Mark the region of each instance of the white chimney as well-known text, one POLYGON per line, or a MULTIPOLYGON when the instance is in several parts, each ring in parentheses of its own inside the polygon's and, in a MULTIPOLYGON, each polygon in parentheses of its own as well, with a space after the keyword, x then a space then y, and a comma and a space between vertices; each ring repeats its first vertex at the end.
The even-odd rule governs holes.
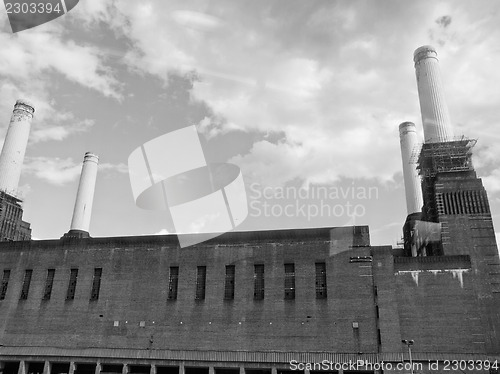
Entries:
POLYGON ((27 101, 23 100, 17 100, 13 112, 0 156, 0 190, 10 194, 16 195, 18 187, 23 162, 27 145, 33 114, 35 110, 33 105, 27 101))
POLYGON ((416 131, 415 124, 411 122, 404 122, 399 125, 400 140, 405 190, 406 197, 407 213, 409 215, 413 213, 421 212, 423 203, 420 177, 416 168, 416 164, 411 162, 412 155, 418 145, 418 139, 416 131))
POLYGON ((70 230, 67 236, 73 236, 72 233, 80 233, 84 235, 75 235, 80 237, 88 236, 95 186, 97 174, 98 160, 98 156, 87 151, 84 158, 78 189, 74 209, 70 230))
POLYGON ((425 143, 431 143, 451 141, 453 137, 451 123, 447 106, 444 97, 443 86, 440 73, 436 50, 431 46, 422 46, 415 50, 414 55, 415 68, 421 111, 424 133, 424 139, 425 143))

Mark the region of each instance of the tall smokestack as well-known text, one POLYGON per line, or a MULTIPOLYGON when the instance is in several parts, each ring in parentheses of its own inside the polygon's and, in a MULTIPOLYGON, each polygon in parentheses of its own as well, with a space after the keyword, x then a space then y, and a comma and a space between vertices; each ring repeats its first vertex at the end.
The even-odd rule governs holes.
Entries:
POLYGON ((23 100, 17 100, 13 112, 0 156, 0 190, 10 194, 16 194, 18 186, 22 167, 31 126, 31 122, 35 110, 33 105, 27 101, 23 100))
POLYGON ((408 215, 415 213, 421 212, 423 203, 420 179, 416 168, 416 164, 410 162, 412 154, 418 143, 418 139, 416 131, 415 124, 411 122, 404 122, 399 125, 400 140, 403 169, 404 183, 405 187, 407 211, 408 215))
POLYGON ((436 50, 431 46, 423 46, 415 50, 414 57, 418 90, 424 133, 424 139, 425 143, 430 143, 443 142, 452 140, 453 134, 448 109, 444 97, 443 86, 440 73, 436 50))
POLYGON ((70 230, 65 236, 68 237, 88 237, 93 199, 97 174, 98 160, 98 156, 90 152, 85 153, 77 194, 70 230))

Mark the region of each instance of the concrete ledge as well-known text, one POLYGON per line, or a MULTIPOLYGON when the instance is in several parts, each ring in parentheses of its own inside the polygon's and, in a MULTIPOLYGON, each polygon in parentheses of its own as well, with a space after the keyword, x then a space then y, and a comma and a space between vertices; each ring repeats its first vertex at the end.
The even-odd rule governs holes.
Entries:
MULTIPOLYGON (((162 360, 220 362, 243 362, 288 363, 293 360, 313 363, 325 360, 340 363, 359 360, 365 360, 370 363, 385 362, 402 362, 408 360, 407 355, 400 352, 376 353, 351 353, 317 352, 251 351, 206 351, 142 349, 134 349, 120 348, 115 349, 94 347, 77 349, 53 347, 28 347, 0 346, 0 357, 5 360, 30 360, 58 358, 57 359, 77 360, 83 358, 99 360, 105 359, 136 360, 162 360)), ((422 352, 412 352, 413 361, 474 360, 500 360, 500 354, 494 355, 452 352, 446 353, 422 352)))

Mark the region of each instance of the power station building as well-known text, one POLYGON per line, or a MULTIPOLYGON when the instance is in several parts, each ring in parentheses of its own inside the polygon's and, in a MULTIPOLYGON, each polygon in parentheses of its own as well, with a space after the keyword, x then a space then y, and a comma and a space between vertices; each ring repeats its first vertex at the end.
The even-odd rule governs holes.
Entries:
POLYGON ((89 153, 85 155, 71 228, 60 240, 0 242, 0 371, 4 374, 256 374, 373 372, 426 373, 439 372, 496 373, 500 364, 500 262, 486 192, 471 163, 471 149, 476 141, 453 136, 441 86, 436 51, 425 45, 414 52, 425 142, 419 151, 414 123, 400 124, 401 146, 408 213, 403 229, 405 248, 370 245, 369 229, 365 226, 244 232, 230 232, 204 242, 182 249, 175 235, 155 236, 92 238, 88 233, 98 157, 89 153))

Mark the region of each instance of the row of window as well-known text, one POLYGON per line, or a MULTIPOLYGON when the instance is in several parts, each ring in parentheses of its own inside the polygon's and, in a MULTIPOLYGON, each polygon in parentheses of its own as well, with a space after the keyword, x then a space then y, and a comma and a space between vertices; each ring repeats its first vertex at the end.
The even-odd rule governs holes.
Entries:
POLYGON ((467 190, 465 191, 461 191, 438 193, 436 195, 438 210, 440 214, 483 214, 490 213, 488 201, 484 192, 480 190, 467 190))
MULTIPOLYGON (((284 263, 284 299, 291 300, 295 299, 295 267, 294 263, 284 263)), ((323 299, 327 297, 326 271, 326 264, 323 262, 314 264, 316 272, 315 277, 316 299, 323 299)), ((260 300, 264 299, 265 293, 265 273, 263 264, 256 264, 254 267, 254 300, 260 300)), ((225 269, 224 300, 233 300, 235 296, 235 280, 236 270, 235 265, 227 265, 225 269)), ((195 300, 204 300, 206 292, 206 266, 198 266, 196 277, 195 300)), ((168 296, 168 300, 176 300, 178 296, 179 270, 179 266, 172 266, 169 273, 168 296)), ((102 268, 95 268, 90 296, 90 301, 98 300, 102 274, 102 268)), ((78 276, 78 269, 75 268, 70 270, 70 276, 66 296, 66 300, 74 300, 78 276)), ((51 296, 56 269, 48 269, 45 284, 42 300, 49 300, 51 296)), ((33 270, 26 268, 25 272, 20 296, 20 300, 26 300, 28 297, 33 270)), ((4 270, 0 294, 0 300, 6 299, 5 298, 10 277, 10 270, 4 270)))
MULTIPOLYGON (((295 299, 295 265, 287 262, 284 266, 284 298, 288 300, 295 299)), ((316 299, 323 299, 327 297, 326 268, 326 264, 322 262, 315 264, 316 270, 315 284, 316 290, 316 299)), ((264 264, 256 264, 254 267, 254 300, 260 300, 264 299, 265 281, 264 264)), ((235 265, 227 265, 225 269, 224 300, 233 300, 235 295, 235 265)), ((205 299, 206 285, 206 266, 198 266, 197 269, 195 295, 195 300, 201 300, 205 299)), ((176 300, 178 295, 179 271, 179 266, 170 267, 168 291, 168 300, 176 300)))
MULTIPOLYGON (((94 301, 98 300, 102 274, 102 268, 95 268, 90 296, 90 301, 94 301)), ((70 274, 68 286, 66 294, 66 300, 74 300, 78 276, 78 269, 75 268, 70 270, 70 274)), ((54 279, 56 270, 54 269, 48 269, 43 293, 42 300, 50 300, 52 292, 54 279)), ((28 299, 29 292, 33 271, 32 269, 26 269, 23 280, 22 287, 19 299, 24 300, 28 299)), ((11 272, 10 270, 4 270, 0 292, 0 300, 5 299, 10 278, 11 272)))

